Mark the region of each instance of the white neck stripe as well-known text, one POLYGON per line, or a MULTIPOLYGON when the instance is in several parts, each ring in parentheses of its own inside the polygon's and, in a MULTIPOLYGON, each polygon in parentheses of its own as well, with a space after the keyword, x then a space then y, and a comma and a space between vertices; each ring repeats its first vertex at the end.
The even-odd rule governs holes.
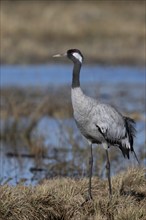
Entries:
POLYGON ((80 54, 76 52, 75 51, 72 55, 77 59, 80 60, 78 61, 82 63, 82 58, 80 54))

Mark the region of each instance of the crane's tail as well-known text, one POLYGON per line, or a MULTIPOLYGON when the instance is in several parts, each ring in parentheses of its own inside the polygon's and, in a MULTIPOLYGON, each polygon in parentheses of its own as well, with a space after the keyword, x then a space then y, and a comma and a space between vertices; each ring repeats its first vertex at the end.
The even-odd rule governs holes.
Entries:
POLYGON ((125 159, 126 156, 129 160, 130 157, 129 156, 129 149, 124 146, 124 147, 120 144, 119 143, 119 147, 125 159))
POLYGON ((133 152, 136 159, 139 165, 140 163, 136 154, 133 147, 133 142, 134 142, 133 140, 135 136, 136 133, 135 122, 134 120, 128 117, 125 117, 125 123, 128 136, 129 137, 130 149, 129 149, 123 150, 122 146, 120 149, 122 150, 123 156, 125 152, 125 154, 128 158, 129 160, 129 152, 131 149, 131 152, 133 152))
MULTIPOLYGON (((124 148, 120 143, 119 147, 125 159, 127 157, 129 160, 130 156, 129 155, 130 149, 129 149, 124 146, 124 148)), ((133 150, 135 149, 130 150, 132 151, 139 165, 140 165, 140 162, 137 156, 135 151, 133 150)))
POLYGON ((125 124, 127 132, 129 139, 131 150, 131 151, 135 150, 133 148, 133 140, 136 134, 135 121, 132 119, 128 117, 125 117, 125 124))

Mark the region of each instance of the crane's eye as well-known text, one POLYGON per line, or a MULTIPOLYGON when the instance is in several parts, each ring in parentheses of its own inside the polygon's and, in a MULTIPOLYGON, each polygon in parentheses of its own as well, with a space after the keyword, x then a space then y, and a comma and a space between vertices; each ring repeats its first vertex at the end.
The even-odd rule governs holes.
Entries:
POLYGON ((75 52, 71 54, 80 62, 81 64, 82 62, 82 57, 79 53, 75 52))

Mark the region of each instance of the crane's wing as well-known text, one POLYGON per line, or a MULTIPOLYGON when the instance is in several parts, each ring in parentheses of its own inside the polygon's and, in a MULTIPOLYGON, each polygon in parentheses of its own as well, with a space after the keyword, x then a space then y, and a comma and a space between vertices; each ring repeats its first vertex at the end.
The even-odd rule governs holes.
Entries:
POLYGON ((96 117, 93 118, 96 118, 95 122, 97 127, 99 131, 103 136, 108 143, 113 144, 118 146, 122 152, 124 157, 127 156, 128 160, 129 158, 129 151, 132 151, 138 163, 139 163, 139 161, 133 147, 133 139, 135 135, 136 131, 135 126, 135 121, 130 118, 122 116, 116 109, 109 105, 101 104, 99 106, 97 105, 95 113, 96 117))
POLYGON ((114 108, 112 106, 103 104, 100 104, 96 106, 96 107, 94 119, 96 121, 94 121, 97 127, 104 137, 109 143, 115 143, 124 138, 126 134, 126 130, 124 117, 114 108))

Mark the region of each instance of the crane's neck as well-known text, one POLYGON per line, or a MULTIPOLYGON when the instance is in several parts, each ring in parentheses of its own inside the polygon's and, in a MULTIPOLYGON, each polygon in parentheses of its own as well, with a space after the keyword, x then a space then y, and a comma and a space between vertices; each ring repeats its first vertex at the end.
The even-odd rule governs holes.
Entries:
POLYGON ((80 75, 81 63, 79 62, 75 62, 77 63, 74 63, 73 71, 72 82, 72 87, 73 89, 76 88, 80 87, 80 75))

